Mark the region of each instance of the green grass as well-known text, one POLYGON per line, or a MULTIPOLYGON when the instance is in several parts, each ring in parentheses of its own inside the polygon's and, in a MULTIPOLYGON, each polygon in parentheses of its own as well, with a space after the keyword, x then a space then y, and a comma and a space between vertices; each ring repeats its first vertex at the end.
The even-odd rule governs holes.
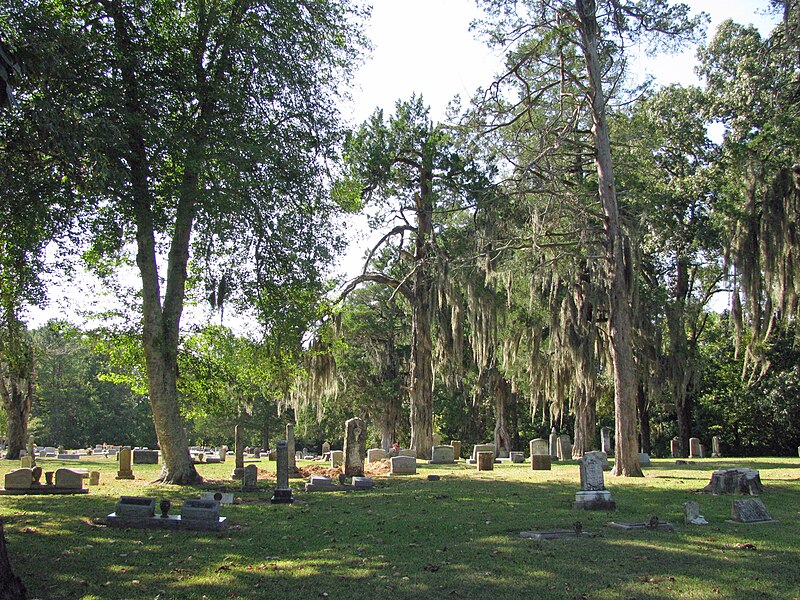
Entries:
MULTIPOLYGON (((101 484, 85 496, 0 496, 0 507, 14 569, 27 585, 30 598, 57 599, 208 598, 460 598, 500 600, 510 598, 626 599, 685 598, 800 598, 800 460, 785 458, 759 459, 707 459, 679 467, 671 460, 654 460, 644 479, 606 478, 619 510, 613 513, 572 510, 571 504, 578 486, 578 464, 555 465, 553 471, 530 471, 528 465, 497 465, 493 472, 478 473, 473 467, 420 465, 417 476, 376 479, 377 489, 367 492, 303 494, 301 480, 292 480, 296 500, 293 505, 269 505, 274 480, 259 481, 260 492, 242 494, 228 479, 233 463, 198 466, 202 476, 217 481, 191 488, 148 484, 160 470, 157 465, 134 465, 136 481, 115 481, 116 461, 83 458, 80 467, 101 470, 101 484), (167 497, 176 508, 182 500, 216 488, 235 492, 244 502, 221 509, 233 527, 218 533, 154 531, 100 527, 92 521, 112 512, 119 495, 167 497), (732 498, 695 494, 709 481, 711 471, 726 466, 748 466, 759 469, 767 491, 762 498, 777 524, 748 526, 728 523, 732 498), (519 538, 520 531, 571 528, 576 519, 598 537, 539 542, 519 538), (611 520, 640 521, 653 514, 676 525, 676 532, 651 531, 627 532, 605 526, 611 520), (710 526, 684 527, 683 502, 697 499, 710 526), (425 481, 431 472, 443 476, 440 482, 425 481)), ((77 464, 40 459, 45 470, 77 464)), ((16 465, 0 461, 0 476, 16 465)), ((261 468, 274 469, 274 463, 261 462, 261 468)))

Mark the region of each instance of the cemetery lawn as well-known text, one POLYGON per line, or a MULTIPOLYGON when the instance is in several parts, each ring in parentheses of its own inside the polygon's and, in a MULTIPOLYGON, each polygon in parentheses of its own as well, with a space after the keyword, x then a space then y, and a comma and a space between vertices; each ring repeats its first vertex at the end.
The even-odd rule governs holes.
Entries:
MULTIPOLYGON (((208 483, 193 488, 149 484, 159 473, 159 465, 134 465, 135 481, 114 480, 118 463, 112 459, 83 457, 80 464, 41 458, 38 464, 48 471, 62 466, 102 471, 101 485, 91 487, 88 496, 0 496, 0 506, 13 570, 23 579, 31 599, 119 599, 328 598, 611 599, 800 598, 800 461, 796 458, 732 459, 700 459, 684 466, 672 460, 655 458, 644 479, 605 478, 618 508, 614 513, 573 510, 571 506, 579 479, 577 463, 555 464, 552 471, 531 471, 528 464, 503 464, 480 474, 470 465, 419 465, 417 475, 375 478, 377 488, 369 491, 303 493, 301 479, 292 479, 294 505, 270 505, 275 479, 259 479, 259 491, 244 493, 229 478, 233 463, 197 466, 208 483), (221 506, 232 527, 214 533, 110 528, 100 523, 123 494, 171 499, 175 515, 182 500, 215 490, 234 492, 242 503, 221 506), (745 525, 729 523, 732 497, 695 494, 708 482, 713 470, 738 466, 757 468, 767 491, 761 497, 776 524, 745 525), (522 540, 519 532, 574 528, 575 521, 597 536, 547 541, 522 540), (642 521, 652 515, 676 525, 676 531, 625 531, 607 527, 609 521, 642 521), (683 502, 697 500, 708 526, 684 526, 683 502), (426 481, 427 474, 440 474, 441 481, 426 481)), ((17 466, 17 461, 0 461, 0 475, 17 466)), ((274 462, 261 461, 259 468, 274 471, 274 462)))

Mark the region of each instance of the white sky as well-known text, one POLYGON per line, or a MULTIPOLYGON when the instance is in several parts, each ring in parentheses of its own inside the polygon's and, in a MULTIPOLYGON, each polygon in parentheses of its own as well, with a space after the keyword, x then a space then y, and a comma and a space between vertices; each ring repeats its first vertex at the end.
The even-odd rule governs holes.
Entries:
MULTIPOLYGON (((396 101, 408 99, 414 93, 421 94, 430 107, 433 120, 442 120, 448 103, 458 94, 466 103, 478 87, 488 85, 503 62, 469 31, 469 24, 481 14, 472 0, 373 0, 372 18, 367 31, 375 48, 353 82, 353 103, 344 107, 345 116, 353 127, 360 124, 379 106, 388 114, 392 112, 396 101)), ((766 35, 775 19, 765 17, 766 0, 688 0, 694 11, 706 11, 713 18, 707 32, 710 37, 723 19, 731 18, 741 23, 755 23, 766 35)), ((97 297, 100 286, 85 283, 53 287, 50 305, 46 310, 30 310, 30 326, 36 326, 55 316, 80 321, 73 311, 75 306, 103 305, 112 299, 97 297)), ((660 83, 698 83, 693 71, 695 48, 676 56, 660 56, 655 59, 641 55, 637 59, 641 61, 643 71, 654 74, 660 83)), ((364 227, 353 226, 350 250, 341 262, 341 269, 350 274, 358 272, 364 250, 368 245, 369 237, 364 227)))

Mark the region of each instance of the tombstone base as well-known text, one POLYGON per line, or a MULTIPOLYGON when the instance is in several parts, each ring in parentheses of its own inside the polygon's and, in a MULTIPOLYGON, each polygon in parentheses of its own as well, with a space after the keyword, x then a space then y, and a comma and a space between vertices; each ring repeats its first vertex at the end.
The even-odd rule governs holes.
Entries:
POLYGON ((89 490, 86 488, 60 488, 53 486, 48 486, 44 485, 36 486, 34 485, 29 488, 11 489, 0 489, 0 495, 58 495, 81 494, 88 494, 89 490))
POLYGON ((576 492, 575 500, 573 503, 573 509, 586 510, 604 510, 609 511, 617 509, 615 501, 611 500, 611 493, 605 489, 599 491, 580 491, 576 492))
POLYGON ((106 524, 111 527, 124 528, 155 529, 176 530, 217 531, 223 529, 227 526, 227 517, 219 517, 217 521, 200 519, 182 520, 180 515, 169 515, 165 518, 157 516, 135 519, 117 517, 116 513, 112 513, 105 518, 106 524))
POLYGON ((291 488, 283 489, 276 489, 274 490, 274 494, 270 501, 273 504, 290 504, 294 502, 291 488))
POLYGON ((777 523, 780 521, 772 519, 768 520, 752 521, 739 521, 730 519, 726 519, 724 522, 737 525, 747 525, 770 524, 777 523))
POLYGON ((115 479, 120 480, 134 480, 135 476, 131 473, 130 474, 124 473, 119 473, 115 478, 115 479))
POLYGON ((626 530, 660 530, 673 532, 675 528, 673 524, 666 522, 660 522, 651 527, 643 522, 608 522, 608 526, 626 530))

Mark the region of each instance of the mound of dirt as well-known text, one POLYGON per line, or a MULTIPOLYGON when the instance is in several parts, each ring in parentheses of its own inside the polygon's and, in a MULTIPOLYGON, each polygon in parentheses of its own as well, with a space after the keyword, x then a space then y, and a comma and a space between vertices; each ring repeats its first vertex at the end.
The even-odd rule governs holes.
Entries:
POLYGON ((329 476, 333 479, 337 478, 343 471, 343 467, 333 468, 327 465, 309 465, 305 466, 299 466, 298 468, 303 478, 308 478, 313 475, 329 476))
POLYGON ((389 459, 383 459, 365 464, 364 469, 366 475, 377 476, 384 476, 389 474, 391 469, 389 459))

